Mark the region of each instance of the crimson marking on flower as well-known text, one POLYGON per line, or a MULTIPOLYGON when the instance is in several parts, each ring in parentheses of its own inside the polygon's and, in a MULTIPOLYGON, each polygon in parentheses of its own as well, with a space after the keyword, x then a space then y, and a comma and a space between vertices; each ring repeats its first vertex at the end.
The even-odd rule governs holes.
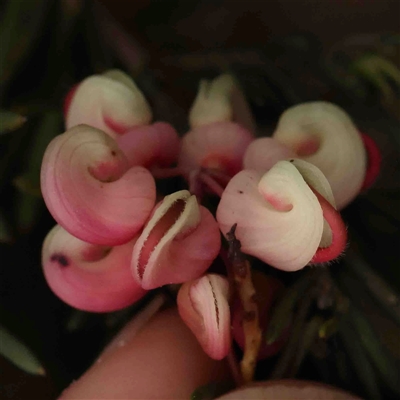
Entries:
POLYGON ((169 210, 164 214, 153 228, 146 239, 144 243, 139 256, 138 265, 138 272, 141 279, 143 278, 144 271, 145 267, 148 263, 152 252, 157 246, 161 240, 170 229, 172 229, 175 224, 184 210, 186 205, 186 200, 179 199, 174 202, 169 210))
POLYGON ((53 254, 50 259, 52 262, 56 262, 62 267, 66 267, 70 265, 70 263, 68 259, 65 255, 61 254, 53 254))

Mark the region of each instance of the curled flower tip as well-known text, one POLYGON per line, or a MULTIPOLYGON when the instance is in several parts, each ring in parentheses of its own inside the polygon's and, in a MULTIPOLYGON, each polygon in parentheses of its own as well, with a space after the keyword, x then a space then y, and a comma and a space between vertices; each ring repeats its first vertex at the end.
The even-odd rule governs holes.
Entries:
POLYGON ((230 313, 228 301, 229 284, 226 278, 222 276, 214 274, 208 274, 200 278, 184 283, 179 291, 177 299, 178 310, 182 319, 194 334, 205 352, 213 359, 219 360, 225 357, 229 352, 231 343, 230 322, 230 313))
POLYGON ((209 169, 216 169, 230 176, 232 176, 242 169, 242 163, 244 152, 253 139, 249 131, 232 122, 215 122, 217 123, 197 127, 190 131, 182 138, 181 149, 178 161, 178 166, 183 170, 186 177, 193 171, 200 168, 209 169))
POLYGON ((80 124, 86 124, 102 130, 113 137, 124 133, 131 128, 140 125, 145 125, 151 122, 152 114, 149 105, 141 92, 132 79, 120 70, 111 70, 101 75, 94 75, 87 78, 79 84, 69 97, 69 106, 66 102, 65 110, 66 128, 68 129, 80 124))
POLYGON ((278 161, 296 157, 296 155, 294 151, 285 145, 274 139, 269 137, 264 137, 253 140, 247 148, 243 160, 243 165, 244 169, 248 169, 255 170, 261 173, 265 172, 272 168, 278 161))
POLYGON ((52 291, 66 303, 78 309, 95 312, 107 312, 117 310, 132 304, 143 296, 146 292, 132 278, 130 270, 130 261, 134 240, 123 245, 114 247, 95 245, 80 240, 71 235, 57 224, 48 234, 44 242, 42 252, 42 263, 45 277, 52 291))
POLYGON ((273 137, 277 140, 291 148, 299 157, 317 166, 327 178, 332 188, 338 208, 341 209, 353 200, 361 190, 366 172, 366 154, 362 140, 358 131, 351 119, 344 110, 333 104, 325 102, 310 102, 291 107, 282 114, 273 137))
POLYGON ((167 167, 177 161, 178 155, 180 148, 180 143, 178 135, 176 131, 170 124, 163 122, 157 122, 151 125, 138 126, 130 129, 124 134, 116 138, 117 143, 122 151, 126 156, 130 165, 140 165, 146 167, 167 167))
POLYGON ((144 289, 152 289, 167 284, 180 283, 197 278, 205 272, 217 256, 220 248, 220 236, 218 226, 212 214, 205 208, 197 204, 197 198, 184 189, 165 197, 163 201, 156 207, 153 214, 144 228, 134 247, 132 261, 132 272, 134 277, 144 289))
POLYGON ((319 246, 311 261, 313 263, 324 263, 335 259, 343 253, 347 243, 347 229, 337 209, 333 193, 329 183, 322 171, 312 164, 300 159, 291 159, 290 161, 297 169, 316 197, 320 205, 324 219, 323 230, 319 246))
POLYGON ((156 195, 155 182, 149 171, 139 166, 130 168, 127 159, 119 149, 115 141, 103 132, 97 129, 81 124, 54 138, 46 150, 42 163, 41 172, 41 187, 44 199, 49 210, 57 222, 73 235, 84 241, 104 245, 114 245, 126 243, 141 229, 154 207, 156 195))
POLYGON ((223 74, 211 81, 207 80, 201 80, 199 86, 198 92, 189 114, 189 123, 192 129, 199 126, 217 122, 230 121, 237 122, 248 130, 253 133, 256 131, 256 125, 249 106, 242 92, 236 79, 231 74, 223 74))
POLYGON ((237 223, 236 236, 241 243, 243 252, 252 255, 281 270, 290 271, 299 270, 309 263, 318 248, 322 237, 324 222, 321 208, 318 200, 296 167, 290 161, 280 161, 262 176, 255 171, 243 170, 231 179, 222 196, 217 211, 217 220, 221 230, 225 235, 233 225, 237 223))

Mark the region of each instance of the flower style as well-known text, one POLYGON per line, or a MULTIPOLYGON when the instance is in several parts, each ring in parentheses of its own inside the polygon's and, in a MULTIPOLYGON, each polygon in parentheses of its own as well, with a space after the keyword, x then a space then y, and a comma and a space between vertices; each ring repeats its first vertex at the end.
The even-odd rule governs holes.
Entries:
POLYGON ((114 247, 95 245, 80 240, 71 235, 57 224, 48 234, 43 244, 42 257, 42 263, 45 277, 51 289, 66 303, 78 309, 95 312, 105 312, 117 310, 132 304, 143 296, 146 292, 136 282, 133 278, 130 271, 130 260, 135 239, 123 245, 114 247))
POLYGON ((130 240, 142 227, 149 215, 155 203, 156 192, 154 179, 148 170, 140 166, 130 168, 128 161, 113 139, 100 130, 84 125, 79 125, 58 136, 49 144, 43 159, 41 173, 41 186, 44 199, 49 210, 57 222, 73 235, 84 241, 104 245, 115 245, 125 243, 130 240))
POLYGON ((333 104, 325 102, 310 102, 291 107, 283 113, 273 134, 273 138, 286 145, 294 151, 298 157, 315 165, 324 173, 332 188, 338 209, 341 209, 352 201, 361 190, 366 172, 367 157, 362 138, 353 122, 344 110, 333 104))
POLYGON ((222 276, 214 274, 207 274, 198 279, 184 283, 179 291, 177 299, 178 308, 180 316, 192 331, 197 338, 203 349, 211 358, 219 360, 225 357, 228 353, 231 345, 230 322, 230 311, 228 301, 229 285, 227 279, 222 276))
POLYGON ((204 207, 197 204, 196 197, 192 195, 185 189, 165 197, 155 209, 152 216, 144 228, 134 247, 132 261, 132 273, 138 283, 145 289, 152 289, 167 284, 183 282, 200 277, 210 266, 213 260, 217 257, 220 247, 220 235, 218 226, 212 214, 204 207))
POLYGON ((223 194, 217 210, 217 219, 221 230, 225 235, 232 225, 237 223, 237 238, 241 242, 243 252, 252 255, 277 268, 287 271, 294 271, 302 268, 311 261, 318 262, 327 261, 327 252, 331 259, 339 255, 345 246, 346 240, 346 230, 339 216, 334 209, 334 200, 329 184, 323 174, 315 167, 299 160, 280 161, 262 176, 255 171, 243 170, 230 181, 223 194), (318 251, 321 246, 325 247, 324 258, 318 256, 318 251), (328 217, 328 224, 324 224, 324 216, 328 217))

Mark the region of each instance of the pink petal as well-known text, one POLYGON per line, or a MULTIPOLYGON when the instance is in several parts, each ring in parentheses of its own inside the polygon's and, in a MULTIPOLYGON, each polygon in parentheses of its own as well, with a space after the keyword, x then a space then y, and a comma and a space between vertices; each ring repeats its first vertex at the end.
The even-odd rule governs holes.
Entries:
POLYGON ((215 274, 208 274, 198 279, 185 283, 179 290, 177 301, 179 313, 181 317, 186 324, 192 331, 207 354, 214 359, 219 360, 225 357, 228 353, 231 345, 230 324, 230 314, 228 300, 229 285, 226 278, 215 274))
POLYGON ((366 172, 367 157, 363 142, 355 125, 347 113, 339 107, 333 104, 325 102, 309 102, 291 107, 282 114, 275 132, 272 137, 292 149, 298 157, 315 165, 323 172, 331 185, 338 209, 342 208, 352 201, 361 190, 366 172))
POLYGON ((78 309, 95 312, 107 312, 117 310, 132 304, 143 296, 146 292, 135 281, 131 276, 130 267, 131 254, 135 240, 113 248, 91 244, 80 240, 72 236, 57 224, 49 233, 44 241, 42 253, 42 263, 46 279, 52 291, 66 303, 78 309))
POLYGON ((180 191, 166 197, 156 209, 144 228, 134 247, 132 262, 132 274, 144 289, 150 289, 172 283, 181 283, 201 276, 209 267, 218 254, 220 247, 220 235, 218 226, 212 214, 205 208, 198 205, 195 196, 191 196, 188 191, 180 191))
POLYGON ((244 153, 246 149, 253 139, 251 133, 239 125, 232 122, 216 122, 207 125, 196 127, 185 135, 182 139, 182 144, 178 165, 185 171, 186 176, 192 171, 202 167, 218 169, 232 176, 241 170, 244 153))
POLYGON ((116 140, 120 148, 127 158, 130 166, 139 165, 146 167, 157 166, 166 167, 177 161, 180 146, 178 134, 170 124, 163 122, 158 122, 151 125, 138 126, 130 129, 124 134, 116 138, 116 140))
POLYGON ((279 269, 287 271, 294 271, 302 268, 309 263, 317 250, 323 231, 323 221, 322 210, 316 197, 294 165, 287 161, 280 161, 263 176, 254 171, 244 170, 231 179, 223 194, 217 210, 217 220, 221 230, 225 235, 237 222, 236 236, 241 242, 243 252, 254 256, 279 269))
POLYGON ((87 78, 81 82, 75 91, 69 105, 66 115, 66 128, 68 129, 80 124, 86 124, 104 131, 113 137, 115 137, 138 125, 146 125, 151 121, 152 115, 149 105, 141 92, 129 76, 118 70, 112 70, 100 75, 94 75, 87 78))
POLYGON ((268 137, 264 137, 253 140, 247 148, 243 160, 243 165, 244 169, 255 170, 262 173, 267 171, 270 169, 279 161, 295 157, 296 156, 295 152, 285 145, 274 139, 268 137))
POLYGON ((156 193, 154 180, 149 171, 141 167, 129 168, 127 159, 118 148, 114 140, 103 132, 88 126, 81 125, 71 129, 65 133, 56 137, 48 146, 43 159, 41 173, 41 186, 44 199, 49 210, 58 223, 74 236, 88 242, 105 245, 115 245, 125 243, 130 240, 142 228, 154 205, 156 193))

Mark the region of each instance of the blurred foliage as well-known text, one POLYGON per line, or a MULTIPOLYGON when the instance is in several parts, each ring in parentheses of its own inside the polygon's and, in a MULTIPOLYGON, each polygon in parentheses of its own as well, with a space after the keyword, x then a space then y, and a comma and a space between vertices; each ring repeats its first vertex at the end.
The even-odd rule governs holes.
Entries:
MULTIPOLYGON (((308 267, 304 271, 288 274, 254 262, 255 267, 277 276, 287 284, 287 290, 274 306, 271 324, 264 340, 272 343, 290 322, 292 335, 280 355, 258 364, 257 375, 258 379, 292 377, 319 380, 342 387, 370 399, 400 397, 400 388, 395 372, 399 370, 399 352, 389 348, 399 344, 387 336, 397 337, 400 332, 400 279, 398 268, 400 178, 399 87, 399 37, 395 34, 360 36, 326 50, 311 33, 276 39, 255 48, 214 49, 198 54, 174 53, 160 60, 154 69, 144 68, 147 55, 128 39, 127 57, 118 46, 119 28, 106 12, 94 2, 81 0, 41 0, 37 1, 9 0, 1 4, 0 42, 0 309, 2 328, 0 338, 15 344, 0 352, 20 366, 20 354, 28 358, 24 362, 28 372, 42 364, 47 373, 48 393, 57 394, 88 367, 105 342, 135 313, 142 303, 116 313, 100 315, 76 311, 55 298, 46 285, 40 267, 40 249, 44 237, 54 222, 46 210, 40 194, 40 164, 46 146, 53 137, 62 132, 62 101, 69 88, 88 75, 113 67, 119 67, 131 72, 153 107, 156 118, 171 122, 183 133, 187 126, 186 111, 195 94, 199 80, 227 70, 234 73, 244 90, 262 132, 269 135, 283 109, 300 102, 321 99, 336 102, 346 109, 363 131, 373 137, 382 151, 383 163, 381 174, 373 189, 363 194, 343 212, 349 231, 351 245, 346 254, 332 266, 321 268, 308 267), (104 26, 115 27, 112 39, 104 36, 104 26)), ((197 390, 193 398, 212 398, 216 385, 197 390)), ((3 388, 13 385, 13 376, 3 373, 3 388)), ((24 397, 22 384, 19 398, 29 398, 30 389, 24 397)), ((0 397, 7 398, 6 389, 0 389, 0 397)))

